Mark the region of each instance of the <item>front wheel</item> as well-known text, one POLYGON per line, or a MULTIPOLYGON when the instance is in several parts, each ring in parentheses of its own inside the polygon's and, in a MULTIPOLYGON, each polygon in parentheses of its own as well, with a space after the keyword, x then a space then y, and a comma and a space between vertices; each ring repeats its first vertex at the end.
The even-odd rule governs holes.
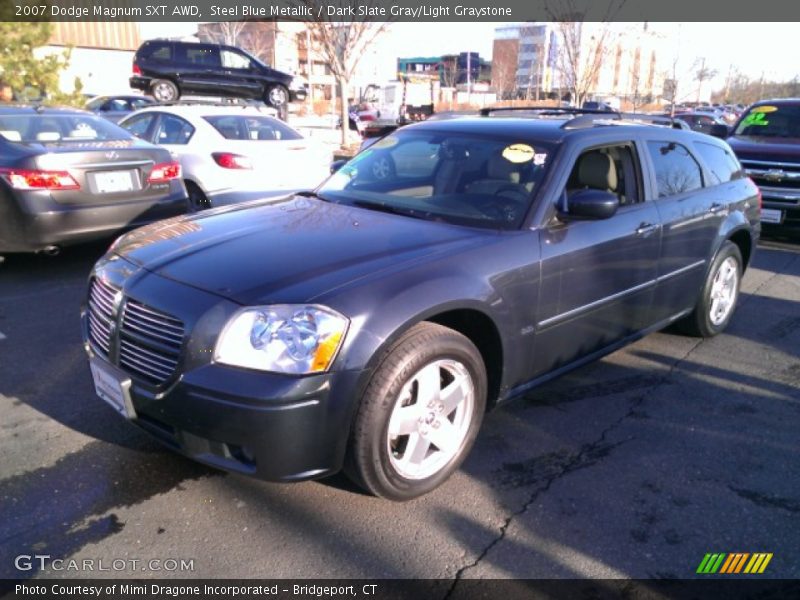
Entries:
POLYGON ((288 105, 289 97, 288 90, 283 86, 279 84, 274 84, 269 86, 266 92, 265 101, 268 105, 280 110, 288 105))
POLYGON ((487 385, 485 366, 479 352, 469 339, 457 332, 439 325, 425 322, 412 327, 384 356, 364 394, 355 421, 348 451, 347 473, 357 483, 375 495, 398 501, 408 500, 427 493, 441 484, 457 469, 472 447, 485 412, 487 385))
POLYGON ((701 297, 693 312, 680 322, 681 327, 686 333, 699 337, 712 337, 723 331, 729 323, 733 314, 738 298, 743 266, 742 255, 737 245, 727 240, 721 247, 714 259, 710 268, 703 288, 701 297))

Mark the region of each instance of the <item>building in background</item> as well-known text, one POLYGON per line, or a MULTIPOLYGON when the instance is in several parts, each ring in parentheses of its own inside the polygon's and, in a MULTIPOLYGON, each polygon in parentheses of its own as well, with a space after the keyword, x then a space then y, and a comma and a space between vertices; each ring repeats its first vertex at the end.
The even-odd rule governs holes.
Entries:
POLYGON ((462 52, 457 54, 423 57, 405 57, 397 58, 397 76, 438 77, 442 86, 451 87, 486 84, 490 83, 492 70, 492 63, 481 58, 478 52, 462 52))
MULTIPOLYGON (((602 59, 594 72, 590 74, 590 97, 597 99, 615 98, 637 106, 657 101, 663 94, 663 72, 658 60, 661 41, 645 23, 581 23, 578 29, 579 35, 576 44, 583 69, 599 40, 603 38, 602 59)), ((563 55, 567 42, 561 25, 557 23, 523 23, 504 25, 496 28, 493 50, 492 86, 502 98, 514 97, 531 99, 558 98, 566 96, 568 79, 563 55)))
POLYGON ((500 26, 495 29, 495 38, 493 46, 492 74, 491 85, 500 97, 521 97, 538 99, 546 96, 559 86, 557 62, 559 48, 557 32, 553 23, 522 23, 500 26))
POLYGON ((84 93, 92 95, 113 94, 130 94, 128 79, 130 77, 133 57, 142 40, 139 24, 134 22, 54 22, 52 35, 49 44, 36 50, 37 57, 61 52, 71 47, 71 56, 68 68, 63 70, 60 75, 60 88, 65 91, 73 91, 76 77, 80 79, 84 93))

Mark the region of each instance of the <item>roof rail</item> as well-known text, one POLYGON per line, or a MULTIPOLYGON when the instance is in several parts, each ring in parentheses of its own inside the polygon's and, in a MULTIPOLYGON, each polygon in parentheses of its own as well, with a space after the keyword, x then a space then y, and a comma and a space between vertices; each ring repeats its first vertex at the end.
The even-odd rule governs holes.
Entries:
POLYGON ((588 109, 569 107, 560 107, 535 105, 533 106, 494 107, 488 107, 480 109, 479 114, 482 116, 488 116, 494 112, 519 111, 536 111, 543 115, 574 114, 600 114, 611 115, 620 114, 616 111, 600 109, 588 109))

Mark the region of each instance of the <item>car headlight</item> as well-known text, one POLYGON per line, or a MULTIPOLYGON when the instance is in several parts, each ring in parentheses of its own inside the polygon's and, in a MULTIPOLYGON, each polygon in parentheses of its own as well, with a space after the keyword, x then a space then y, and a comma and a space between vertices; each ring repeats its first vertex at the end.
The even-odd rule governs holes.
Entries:
POLYGON ((307 374, 327 371, 334 360, 344 338, 349 322, 347 318, 328 308, 316 305, 276 305, 242 309, 231 318, 218 339, 214 356, 215 362, 259 370, 290 374, 307 374))

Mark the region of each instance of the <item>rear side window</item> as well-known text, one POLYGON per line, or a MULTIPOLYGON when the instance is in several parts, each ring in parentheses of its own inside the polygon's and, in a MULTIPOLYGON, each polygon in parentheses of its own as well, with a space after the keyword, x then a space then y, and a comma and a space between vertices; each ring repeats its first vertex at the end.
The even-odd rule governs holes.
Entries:
POLYGON ((258 140, 262 141, 295 140, 303 139, 300 134, 276 119, 256 116, 226 116, 205 116, 204 118, 223 137, 230 140, 258 140))
POLYGON ((712 179, 709 183, 713 185, 727 182, 742 177, 742 172, 741 167, 731 151, 712 144, 702 143, 696 143, 695 147, 711 173, 712 179))
POLYGON ((220 60, 220 53, 218 48, 207 46, 196 46, 188 47, 183 48, 185 55, 185 61, 195 65, 207 67, 218 67, 221 65, 220 60))
POLYGON ((156 44, 149 44, 141 48, 138 54, 141 58, 160 61, 168 61, 172 59, 172 49, 170 44, 156 44))
POLYGON ((167 114, 162 114, 160 119, 155 137, 155 143, 159 144, 182 145, 187 144, 191 138, 194 132, 194 127, 187 121, 179 117, 167 114))
POLYGON ((655 171, 659 198, 667 197, 688 192, 702 187, 703 183, 701 168, 696 160, 685 146, 672 142, 656 142, 650 141, 647 146, 655 171))

